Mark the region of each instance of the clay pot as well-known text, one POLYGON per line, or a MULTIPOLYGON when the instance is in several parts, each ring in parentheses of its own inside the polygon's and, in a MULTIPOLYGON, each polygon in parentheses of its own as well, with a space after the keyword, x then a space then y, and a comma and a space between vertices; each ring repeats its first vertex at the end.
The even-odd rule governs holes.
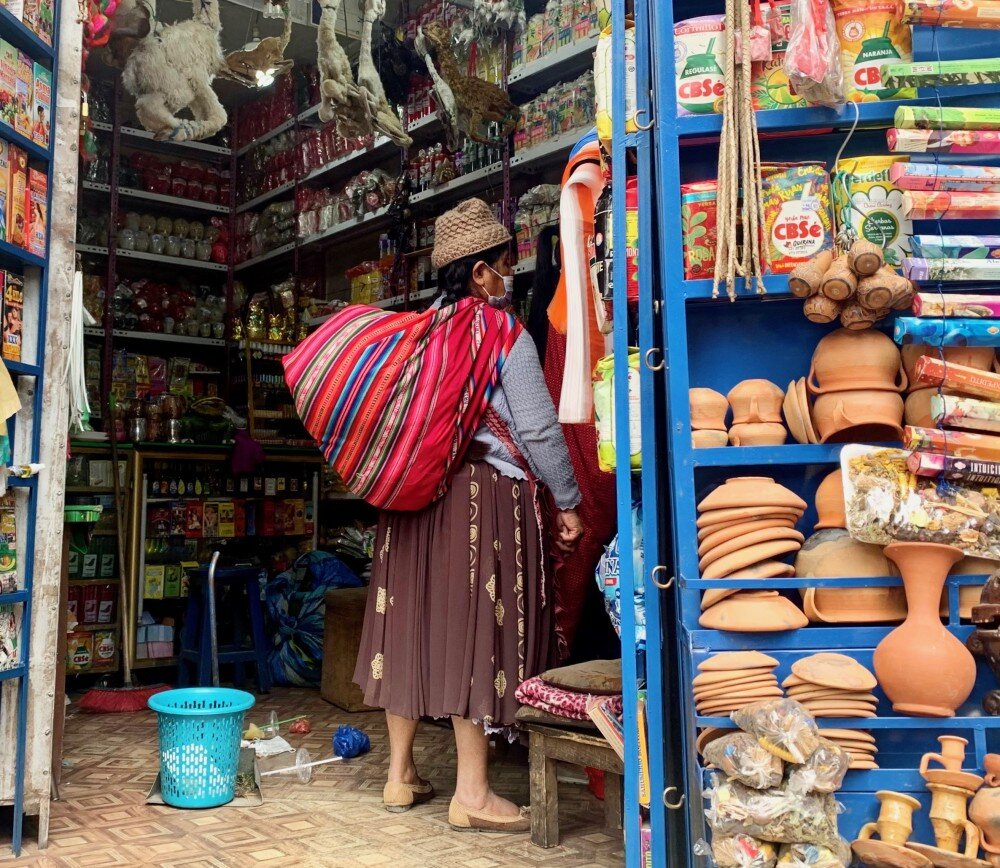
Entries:
POLYGON ((870 389, 862 389, 821 394, 817 397, 811 414, 822 443, 899 441, 902 437, 903 398, 896 392, 870 389))
POLYGON ((960 771, 963 766, 966 754, 967 739, 958 736, 944 735, 937 738, 941 746, 940 752, 932 752, 926 753, 922 756, 919 769, 922 776, 927 771, 931 762, 936 762, 947 771, 960 771))
POLYGON ((965 838, 964 856, 975 858, 978 853, 980 838, 979 830, 974 823, 970 822, 967 815, 967 803, 970 795, 968 790, 939 784, 927 783, 927 789, 933 794, 929 814, 934 833, 937 847, 948 852, 955 853, 959 852, 959 844, 964 834, 965 838))
POLYGON ((697 505, 698 513, 714 510, 741 507, 759 507, 770 506, 804 511, 807 505, 798 495, 781 485, 776 483, 773 478, 760 476, 731 477, 724 484, 717 487, 697 505))
POLYGON ((901 391, 906 387, 907 381, 898 349, 893 341, 883 333, 874 330, 854 331, 842 328, 828 335, 819 341, 814 351, 807 383, 810 393, 820 395, 832 392, 851 391, 866 389, 901 391))
POLYGON ((692 430, 692 444, 693 448, 717 448, 727 446, 729 441, 728 435, 725 430, 709 430, 692 430))
MULTIPOLYGON (((981 832, 981 844, 984 850, 990 854, 1000 855, 1000 789, 993 785, 989 785, 980 789, 975 795, 968 807, 968 814, 970 821, 974 823, 981 832)), ((997 754, 987 755, 987 760, 990 756, 1000 759, 997 754)), ((991 778, 988 774, 987 783, 991 778)))
POLYGON ((846 528, 846 518, 842 474, 839 468, 826 476, 817 488, 815 503, 818 521, 814 526, 814 530, 818 530, 830 528, 846 528))
POLYGON ((689 392, 689 399, 691 423, 692 430, 705 430, 726 431, 726 416, 729 410, 729 405, 725 396, 709 388, 691 388, 689 392))
POLYGON ((736 423, 729 429, 729 441, 734 446, 756 446, 781 445, 785 443, 787 436, 786 427, 782 423, 765 422, 763 423, 736 423))
POLYGON ((733 424, 770 422, 779 424, 782 420, 781 411, 784 394, 780 387, 766 379, 749 379, 740 382, 729 391, 727 398, 733 411, 733 424))
POLYGON ((932 396, 938 393, 938 388, 921 388, 911 392, 907 397, 904 404, 904 420, 906 425, 929 428, 935 427, 931 414, 930 401, 932 396))
POLYGON ((932 717, 950 717, 969 698, 977 675, 975 661, 965 646, 942 625, 938 613, 941 592, 950 568, 962 558, 962 551, 954 547, 931 543, 905 542, 889 544, 883 551, 900 569, 906 594, 908 613, 906 620, 879 643, 873 655, 874 668, 880 684, 899 714, 932 717))
POLYGON ((710 607, 699 617, 699 624, 706 629, 737 632, 779 632, 797 629, 808 625, 808 621, 802 613, 791 601, 774 591, 741 591, 736 594, 710 607))
POLYGON ((914 382, 916 361, 922 356, 929 355, 935 358, 943 358, 946 362, 963 365, 985 371, 990 371, 994 358, 994 347, 951 347, 939 348, 922 344, 907 344, 901 348, 901 356, 905 373, 910 383, 914 382))
POLYGON ((880 804, 878 821, 865 824, 860 831, 859 838, 863 840, 871 839, 876 833, 883 842, 900 846, 905 845, 912 831, 912 818, 913 812, 920 809, 920 803, 914 798, 908 795, 891 791, 879 791, 875 794, 880 804))

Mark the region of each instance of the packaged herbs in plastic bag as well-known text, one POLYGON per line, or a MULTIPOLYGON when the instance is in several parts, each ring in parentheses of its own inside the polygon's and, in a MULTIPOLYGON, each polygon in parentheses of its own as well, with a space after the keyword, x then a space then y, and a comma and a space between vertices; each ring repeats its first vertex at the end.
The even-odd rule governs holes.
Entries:
POLYGON ((791 768, 788 773, 788 789, 800 792, 832 793, 840 789, 851 762, 851 755, 837 744, 821 739, 818 747, 804 764, 791 768))
POLYGON ((735 780, 757 789, 766 789, 776 787, 781 783, 784 767, 782 760, 760 745, 753 735, 743 732, 736 732, 724 736, 709 743, 704 750, 705 759, 720 770, 730 780, 735 780))
POLYGON ((719 868, 774 868, 777 860, 777 849, 774 844, 756 839, 744 834, 737 834, 732 836, 714 835, 711 845, 704 841, 697 842, 693 848, 695 855, 712 857, 719 868))
POLYGON ((821 845, 799 843, 782 845, 777 864, 779 868, 846 868, 851 862, 851 851, 846 842, 842 841, 836 851, 821 845))
POLYGON ((776 699, 752 703, 732 713, 731 718, 741 729, 755 736, 764 748, 787 762, 802 763, 809 758, 820 744, 815 721, 799 703, 788 699, 776 699))

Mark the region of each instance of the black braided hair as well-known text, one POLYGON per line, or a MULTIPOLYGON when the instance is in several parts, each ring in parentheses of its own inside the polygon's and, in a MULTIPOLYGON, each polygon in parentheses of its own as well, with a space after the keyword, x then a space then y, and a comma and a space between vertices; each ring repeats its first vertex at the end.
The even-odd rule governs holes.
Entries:
POLYGON ((473 268, 477 262, 482 261, 493 267, 497 265, 509 248, 509 244, 505 242, 487 250, 468 256, 460 258, 446 265, 438 271, 438 285, 441 291, 443 304, 453 304, 471 294, 471 279, 473 268))

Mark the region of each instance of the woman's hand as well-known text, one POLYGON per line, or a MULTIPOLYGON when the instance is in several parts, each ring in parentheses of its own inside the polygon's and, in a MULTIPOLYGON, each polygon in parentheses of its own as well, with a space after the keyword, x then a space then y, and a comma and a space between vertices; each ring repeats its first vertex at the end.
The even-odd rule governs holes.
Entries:
POLYGON ((583 534, 583 525, 578 514, 575 509, 560 510, 556 516, 556 544, 561 551, 568 554, 574 551, 583 534))

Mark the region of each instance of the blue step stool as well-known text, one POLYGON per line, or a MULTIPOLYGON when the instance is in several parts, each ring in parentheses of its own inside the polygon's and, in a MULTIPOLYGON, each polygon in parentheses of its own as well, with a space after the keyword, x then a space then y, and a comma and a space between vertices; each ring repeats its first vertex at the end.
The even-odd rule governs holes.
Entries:
MULTIPOLYGON (((217 649, 218 666, 231 663, 234 667, 234 684, 242 689, 244 682, 244 663, 255 663, 259 692, 268 693, 271 687, 267 659, 268 642, 265 635, 259 583, 260 567, 239 566, 226 568, 217 566, 214 574, 216 610, 223 604, 233 620, 233 632, 229 642, 223 645, 220 639, 217 649), (249 618, 251 648, 245 648, 247 614, 249 618)), ((190 573, 190 588, 187 610, 183 624, 178 683, 182 687, 191 685, 190 670, 194 669, 196 686, 210 686, 212 682, 211 627, 207 590, 209 567, 203 567, 190 573)))

